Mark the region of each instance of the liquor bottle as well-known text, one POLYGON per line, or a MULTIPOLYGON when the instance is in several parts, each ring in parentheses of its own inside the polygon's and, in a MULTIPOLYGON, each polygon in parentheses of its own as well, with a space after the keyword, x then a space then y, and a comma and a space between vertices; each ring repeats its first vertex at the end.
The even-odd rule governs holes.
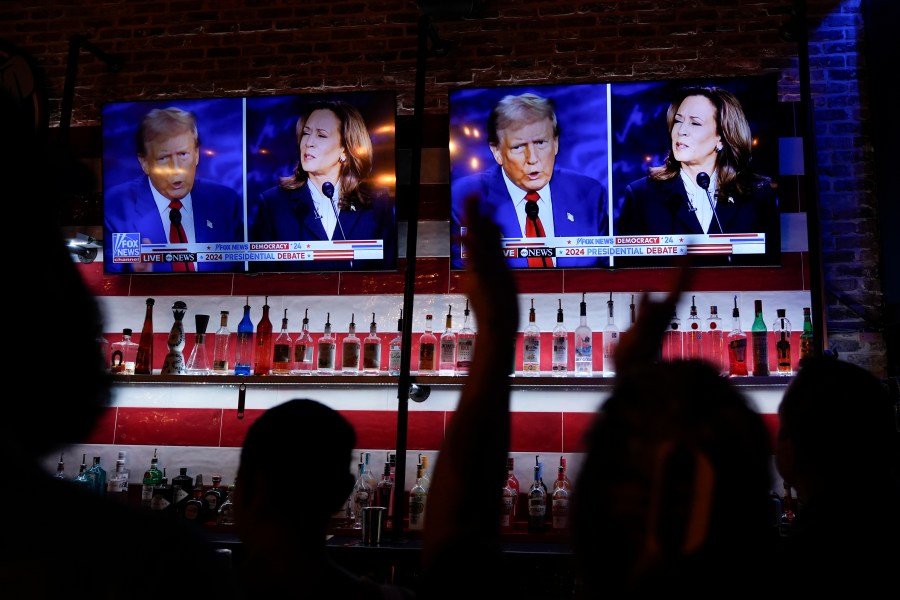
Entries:
POLYGON ((791 344, 791 323, 786 317, 786 309, 776 309, 777 317, 772 326, 772 328, 775 338, 776 362, 776 374, 780 376, 789 376, 793 375, 791 344))
POLYGON ((707 320, 706 332, 707 342, 707 358, 719 372, 722 375, 727 375, 729 371, 726 349, 725 338, 725 334, 722 324, 722 319, 718 316, 717 305, 710 305, 710 314, 707 320))
POLYGON ((552 375, 558 377, 566 376, 568 372, 568 332, 564 325, 564 317, 560 299, 557 313, 556 324, 552 332, 552 358, 551 367, 552 375))
POLYGON ((538 533, 543 533, 545 529, 546 513, 546 501, 547 495, 546 488, 541 481, 539 465, 534 465, 534 480, 528 492, 528 517, 527 524, 528 532, 533 534, 538 533))
POLYGON ((323 334, 318 340, 317 344, 318 350, 318 357, 317 370, 319 374, 333 374, 335 367, 336 341, 331 332, 330 313, 327 313, 323 334))
POLYGON ((222 503, 219 509, 216 521, 217 525, 234 525, 236 521, 235 516, 234 502, 233 499, 236 486, 236 482, 234 482, 227 487, 225 499, 222 503))
POLYGON ((92 482, 91 486, 93 491, 101 496, 105 496, 107 492, 107 471, 101 467, 101 457, 97 456, 93 456, 93 465, 88 470, 88 475, 92 482))
POLYGON ((79 468, 79 472, 73 480, 75 484, 80 486, 89 491, 93 491, 93 481, 88 472, 88 468, 86 464, 86 454, 83 454, 82 462, 79 468))
POLYGON ((378 481, 370 462, 371 454, 370 452, 363 452, 361 455, 361 461, 364 465, 364 474, 371 490, 373 495, 371 500, 373 504, 375 499, 374 496, 378 481))
POLYGON ((541 352, 540 348, 541 342, 541 333, 536 323, 536 318, 534 304, 534 300, 531 298, 531 307, 529 311, 529 316, 528 325, 525 327, 523 335, 523 374, 526 376, 539 376, 541 369, 540 362, 541 352))
POLYGON ((397 325, 397 330, 398 334, 389 341, 389 355, 388 374, 394 376, 399 376, 401 371, 402 353, 403 310, 401 310, 397 325))
POLYGON ((172 478, 171 484, 173 496, 173 502, 174 508, 177 514, 182 515, 187 502, 192 497, 193 489, 193 478, 188 475, 186 467, 180 467, 178 475, 172 478))
POLYGON ((445 329, 440 337, 439 346, 439 375, 451 376, 456 374, 456 351, 457 341, 456 336, 452 328, 452 305, 449 304, 445 322, 445 329))
POLYGON ((161 370, 161 374, 169 374, 182 375, 186 374, 186 369, 183 351, 186 339, 184 330, 183 319, 187 311, 187 304, 180 300, 176 300, 173 304, 171 308, 173 315, 173 324, 168 335, 167 340, 168 352, 165 356, 161 370))
POLYGON ((226 490, 221 485, 222 475, 213 475, 211 479, 211 486, 204 490, 203 495, 206 502, 207 511, 206 515, 205 522, 215 522, 219 507, 224 500, 226 490))
POLYGON ((770 374, 768 361, 768 333, 766 325, 763 319, 762 304, 762 300, 755 300, 754 305, 755 317, 751 328, 752 354, 753 359, 752 372, 754 376, 767 376, 770 374))
POLYGON ((614 303, 611 291, 607 303, 607 321, 602 333, 603 341, 603 362, 604 376, 613 376, 615 373, 615 366, 614 362, 615 352, 618 345, 620 332, 615 322, 614 315, 614 303))
POLYGON ((210 316, 203 314, 195 314, 195 342, 186 365, 186 373, 192 375, 207 375, 211 373, 211 368, 206 347, 206 333, 210 316))
POLYGON ((471 328, 469 320, 470 312, 468 300, 466 301, 463 324, 457 335, 456 358, 456 371, 458 375, 467 375, 470 371, 476 335, 475 331, 471 328))
POLYGON ((681 325, 681 321, 674 309, 668 327, 663 335, 661 355, 661 360, 669 362, 683 359, 683 330, 681 325))
POLYGON ((419 374, 426 375, 433 375, 437 373, 435 362, 437 339, 432 330, 432 315, 427 313, 425 323, 425 329, 419 340, 419 374))
POLYGON ((419 530, 423 529, 425 518, 427 491, 422 484, 423 468, 421 463, 418 463, 416 481, 409 494, 409 530, 419 530))
POLYGON ((585 297, 585 293, 583 293, 580 305, 580 323, 574 332, 575 346, 574 354, 575 354, 574 362, 575 376, 591 376, 593 371, 592 364, 592 331, 587 324, 587 309, 585 297))
POLYGON ((813 350, 813 331, 810 311, 810 307, 803 307, 803 321, 802 332, 799 338, 799 364, 803 364, 804 360, 812 356, 813 350))
POLYGON ((157 450, 154 448, 154 453, 148 470, 144 472, 142 483, 142 489, 141 500, 142 506, 149 508, 153 493, 153 488, 160 483, 162 476, 162 472, 159 468, 158 463, 157 450))
POLYGON ((737 297, 735 294, 734 299, 734 306, 732 316, 732 328, 727 338, 729 369, 729 376, 747 376, 749 372, 747 361, 747 336, 742 329, 739 309, 737 303, 737 297))
POLYGON ((110 372, 119 375, 133 375, 135 370, 138 345, 132 341, 132 329, 128 328, 123 328, 122 341, 111 343, 111 359, 110 372))
POLYGON ((551 495, 551 519, 553 530, 565 530, 568 526, 569 498, 570 491, 568 486, 565 481, 565 467, 561 465, 558 469, 558 475, 553 487, 553 491, 551 495))
POLYGON ((391 503, 394 481, 391 475, 391 468, 389 462, 385 462, 381 479, 378 482, 376 488, 376 504, 390 511, 392 507, 391 503))
POLYGON ((60 453, 59 460, 56 469, 55 478, 60 479, 65 479, 65 473, 64 454, 60 453))
POLYGON ((204 495, 204 484, 202 474, 196 474, 195 481, 191 494, 191 498, 185 503, 181 516, 186 520, 200 524, 204 522, 207 517, 208 509, 204 495))
POLYGON ((164 471, 163 476, 158 484, 154 486, 151 499, 150 508, 151 510, 173 515, 175 514, 173 496, 173 488, 169 483, 164 471))
POLYGON ((214 347, 212 367, 212 374, 221 375, 227 375, 229 368, 228 351, 231 334, 227 324, 229 312, 230 311, 220 311, 220 326, 215 333, 214 338, 214 347))
POLYGON ((365 462, 361 461, 358 464, 357 478, 351 494, 353 503, 353 512, 354 518, 352 524, 352 529, 361 529, 363 509, 372 505, 374 495, 374 491, 366 475, 365 466, 365 462))
POLYGON ((342 373, 348 375, 358 375, 360 367, 360 340, 356 333, 355 314, 352 314, 348 329, 348 334, 342 342, 342 373))
POLYGON ((695 301, 695 296, 692 296, 692 302, 689 317, 686 323, 686 328, 684 336, 684 358, 689 359, 703 359, 703 329, 699 318, 695 301))
POLYGON ((119 451, 114 470, 109 475, 107 481, 107 496, 111 499, 123 503, 127 503, 128 499, 129 481, 129 473, 126 466, 126 451, 119 451))
POLYGON ((418 461, 422 466, 422 474, 421 478, 423 487, 425 488, 426 492, 429 490, 431 481, 428 472, 428 468, 429 460, 428 455, 418 454, 418 461))
POLYGON ((268 298, 266 295, 262 311, 262 315, 256 327, 256 344, 254 358, 254 364, 253 375, 268 375, 272 368, 273 344, 273 327, 269 317, 269 311, 268 298))
POLYGON ((780 537, 789 537, 791 532, 795 517, 794 500, 790 486, 787 481, 783 482, 784 488, 784 494, 782 498, 782 512, 779 520, 779 524, 778 528, 780 537))
POLYGON ((512 531, 515 523, 515 509, 517 501, 517 493, 512 487, 508 478, 504 483, 501 494, 501 515, 500 526, 502 531, 512 531))
POLYGON ((153 338, 153 308, 155 301, 153 298, 147 298, 146 303, 145 316, 135 362, 135 374, 152 374, 153 370, 153 351, 154 347, 153 338))
POLYGON ((281 324, 281 328, 273 343, 272 375, 290 375, 293 369, 292 353, 293 349, 293 341, 288 331, 288 326, 287 309, 284 309, 284 313, 281 324))
POLYGON ((293 353, 294 367, 291 373, 303 375, 311 374, 315 368, 314 357, 314 342, 309 330, 308 307, 305 311, 301 329, 294 341, 293 353))
POLYGON ((515 491, 515 496, 512 519, 515 520, 519 513, 520 487, 520 483, 515 474, 514 465, 514 458, 510 457, 507 460, 507 469, 508 473, 507 478, 507 483, 515 491))
POLYGON ((253 324, 250 317, 250 312, 249 297, 247 297, 243 309, 243 315, 237 327, 236 342, 236 351, 234 375, 251 375, 253 363, 253 354, 254 350, 253 337, 253 324))
POLYGON ((368 335, 363 339, 363 355, 362 357, 364 374, 378 375, 381 371, 382 353, 382 340, 377 333, 377 326, 374 312, 373 312, 368 335))

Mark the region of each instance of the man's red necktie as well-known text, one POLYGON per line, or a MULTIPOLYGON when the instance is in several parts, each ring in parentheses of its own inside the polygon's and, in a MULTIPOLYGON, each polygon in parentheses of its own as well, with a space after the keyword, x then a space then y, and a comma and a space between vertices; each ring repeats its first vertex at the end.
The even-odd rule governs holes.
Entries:
MULTIPOLYGON (((530 191, 525 195, 526 225, 526 237, 546 237, 545 232, 538 215, 538 210, 537 203, 540 199, 540 195, 534 191, 530 191)), ((528 259, 528 267, 540 267, 553 266, 552 261, 542 257, 532 257, 528 259)))
MULTIPOLYGON (((184 206, 180 200, 172 200, 169 205, 170 211, 169 217, 170 221, 169 242, 173 244, 186 244, 188 240, 183 226, 180 209, 184 206)), ((191 262, 172 262, 172 268, 173 272, 191 272, 195 271, 195 265, 191 262)))

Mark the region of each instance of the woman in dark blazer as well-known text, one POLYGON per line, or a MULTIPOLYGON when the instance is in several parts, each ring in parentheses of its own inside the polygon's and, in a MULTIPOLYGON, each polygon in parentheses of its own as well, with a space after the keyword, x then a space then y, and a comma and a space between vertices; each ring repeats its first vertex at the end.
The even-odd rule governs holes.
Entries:
POLYGON ((338 250, 295 249, 285 254, 287 260, 274 262, 250 262, 251 271, 286 271, 388 270, 396 267, 397 242, 395 206, 388 192, 365 181, 372 171, 373 146, 365 123, 357 108, 345 102, 336 100, 315 102, 308 105, 298 119, 296 130, 299 160, 293 174, 280 180, 279 185, 262 192, 251 222, 250 241, 354 241, 338 250), (374 240, 383 240, 383 258, 354 259, 346 254, 354 249, 372 247, 374 240), (290 257, 300 252, 313 254, 314 260, 299 260, 290 257))
MULTIPOLYGON (((776 254, 780 247, 780 227, 775 189, 770 178, 753 172, 750 168, 752 137, 748 121, 737 98, 726 90, 715 87, 690 87, 682 90, 667 111, 667 122, 671 140, 670 150, 663 165, 650 168, 648 175, 626 186, 624 201, 615 226, 615 235, 634 235, 766 233, 766 250, 772 248, 776 254)), ((735 264, 746 258, 758 263, 758 258, 751 255, 704 256, 700 264, 735 264)), ((636 265, 649 265, 646 257, 630 259, 636 265)), ((617 257, 617 265, 626 261, 617 257)))

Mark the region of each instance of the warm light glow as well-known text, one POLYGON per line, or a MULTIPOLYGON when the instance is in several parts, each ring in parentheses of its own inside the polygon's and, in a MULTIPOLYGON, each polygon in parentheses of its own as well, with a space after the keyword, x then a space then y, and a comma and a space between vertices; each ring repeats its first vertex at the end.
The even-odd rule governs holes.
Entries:
POLYGON ((755 147, 756 146, 757 146, 759 142, 759 138, 754 138, 752 139, 752 143, 751 145, 755 147))
POLYGON ((476 171, 480 169, 480 162, 478 158, 473 156, 470 160, 470 166, 473 171, 476 171))
POLYGON ((387 135, 395 133, 395 129, 394 125, 382 125, 372 129, 372 132, 376 134, 383 134, 387 135))
POLYGON ((377 175, 375 178, 376 182, 382 185, 387 186, 394 186, 396 183, 396 175, 385 174, 383 175, 377 175))
POLYGON ((653 158, 649 155, 645 155, 644 159, 646 163, 647 162, 650 162, 652 159, 653 158))
POLYGON ((450 140, 449 145, 449 151, 451 155, 451 156, 456 152, 457 148, 456 143, 452 140, 450 140))
POLYGON ((217 153, 213 150, 209 149, 205 149, 203 153, 207 156, 215 156, 216 154, 217 153))
POLYGON ((262 148, 257 152, 262 155, 267 155, 269 154, 269 150, 265 148, 262 148))

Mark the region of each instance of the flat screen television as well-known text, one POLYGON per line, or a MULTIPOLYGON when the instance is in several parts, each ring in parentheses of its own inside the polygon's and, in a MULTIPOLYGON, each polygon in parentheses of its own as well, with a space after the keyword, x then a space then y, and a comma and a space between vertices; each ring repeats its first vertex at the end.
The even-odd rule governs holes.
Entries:
POLYGON ((249 97, 110 102, 102 108, 104 250, 105 273, 353 271, 395 270, 397 257, 396 186, 396 93, 391 90, 249 97), (195 149, 191 123, 195 123, 199 145, 195 149), (300 116, 305 116, 306 130, 297 127, 300 116), (181 206, 169 204, 173 198, 181 201, 181 206))
MULTIPOLYGON (((777 202, 778 137, 777 80, 772 75, 712 79, 539 85, 456 89, 449 92, 451 215, 451 267, 464 268, 465 245, 458 240, 465 231, 465 208, 468 196, 475 196, 480 210, 492 214, 502 229, 505 253, 513 267, 601 268, 669 266, 678 255, 691 254, 697 266, 778 266, 781 260, 780 219, 777 202), (670 104, 693 87, 725 89, 726 102, 721 121, 729 123, 725 134, 702 140, 693 129, 683 135, 693 140, 678 147, 685 169, 671 168, 665 178, 649 178, 650 167, 663 166, 673 145, 667 115, 670 104), (742 180, 741 193, 717 194, 719 167, 699 178, 694 159, 685 149, 716 153, 717 141, 729 158, 715 164, 741 162, 743 171, 761 176, 742 180), (739 128, 733 116, 742 112, 748 127, 739 128), (540 198, 524 197, 528 190, 539 191, 540 198)), ((685 103, 685 115, 673 115, 675 124, 702 130, 704 115, 685 103)))

